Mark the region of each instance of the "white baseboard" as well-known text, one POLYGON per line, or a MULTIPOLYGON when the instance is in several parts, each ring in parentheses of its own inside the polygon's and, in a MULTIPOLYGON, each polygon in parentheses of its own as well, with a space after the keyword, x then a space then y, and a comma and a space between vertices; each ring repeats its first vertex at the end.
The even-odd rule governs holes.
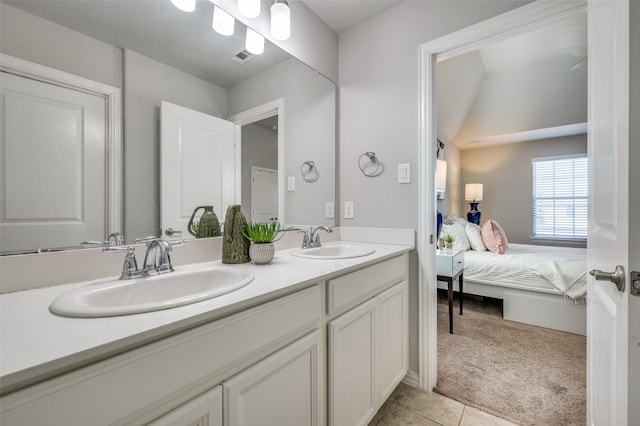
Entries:
POLYGON ((419 374, 416 372, 409 370, 402 381, 402 383, 406 384, 407 385, 418 389, 420 388, 419 381, 419 374))

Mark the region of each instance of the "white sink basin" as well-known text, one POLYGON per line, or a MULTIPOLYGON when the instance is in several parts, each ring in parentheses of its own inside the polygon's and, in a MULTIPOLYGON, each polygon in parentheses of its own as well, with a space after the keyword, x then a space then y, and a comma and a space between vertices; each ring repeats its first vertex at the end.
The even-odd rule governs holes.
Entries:
POLYGON ((366 246, 342 243, 336 244, 329 244, 314 248, 304 249, 299 249, 292 251, 292 255, 303 258, 318 259, 341 259, 359 257, 369 255, 375 252, 375 249, 366 246))
POLYGON ((166 309, 198 302, 232 292, 250 283, 254 278, 253 274, 232 268, 215 266, 207 269, 188 270, 178 270, 174 272, 132 280, 112 280, 90 284, 75 289, 55 299, 49 309, 57 315, 76 317, 102 317, 141 313, 166 309))

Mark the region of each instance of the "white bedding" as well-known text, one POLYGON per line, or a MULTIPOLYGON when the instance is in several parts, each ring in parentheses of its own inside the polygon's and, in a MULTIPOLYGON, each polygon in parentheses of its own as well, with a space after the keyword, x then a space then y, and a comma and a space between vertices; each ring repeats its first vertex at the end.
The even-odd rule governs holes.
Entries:
MULTIPOLYGON (((505 254, 500 255, 487 251, 482 252, 470 251, 465 251, 464 279, 485 284, 500 285, 508 287, 529 289, 551 293, 566 294, 550 281, 542 276, 539 272, 553 261, 556 265, 559 260, 570 262, 570 270, 586 271, 586 249, 561 247, 541 246, 510 243, 505 254)), ((574 292, 572 297, 579 293, 574 292)), ((576 279, 577 283, 582 280, 576 279)))

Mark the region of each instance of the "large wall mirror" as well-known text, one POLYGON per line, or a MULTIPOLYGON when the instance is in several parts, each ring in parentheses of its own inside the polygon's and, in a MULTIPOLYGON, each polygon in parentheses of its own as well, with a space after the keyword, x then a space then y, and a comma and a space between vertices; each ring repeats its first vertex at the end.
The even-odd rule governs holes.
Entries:
MULTIPOLYGON (((242 135, 242 154, 238 150, 235 172, 237 176, 235 203, 241 204, 249 221, 257 201, 251 202, 250 175, 276 171, 278 215, 255 216, 277 220, 286 226, 313 225, 335 225, 335 219, 325 217, 325 205, 335 200, 335 84, 266 40, 263 54, 246 56, 245 43, 246 27, 236 20, 233 36, 221 36, 212 29, 213 3, 199 0, 195 12, 185 13, 175 8, 169 0, 146 1, 134 0, 81 0, 55 1, 19 0, 0 2, 0 51, 4 54, 120 89, 122 100, 122 192, 116 206, 122 213, 116 230, 107 223, 108 212, 102 211, 97 221, 106 224, 99 230, 71 237, 63 230, 55 241, 34 239, 10 244, 3 238, 0 249, 3 253, 36 251, 43 248, 76 247, 83 241, 104 241, 109 232, 122 232, 128 244, 138 237, 164 234, 160 215, 163 201, 161 155, 161 104, 167 102, 201 113, 234 122, 242 135), (304 179, 304 163, 316 165, 319 178, 313 181, 304 179)), ((19 184, 29 172, 42 170, 57 179, 74 178, 64 170, 91 170, 95 175, 87 180, 97 182, 95 189, 86 189, 87 183, 78 184, 77 193, 94 192, 94 200, 88 206, 85 200, 79 217, 84 218, 94 206, 108 204, 108 164, 97 158, 91 166, 75 157, 86 155, 84 146, 78 151, 52 148, 48 160, 38 165, 29 160, 28 146, 9 160, 3 155, 3 166, 10 162, 13 171, 24 170, 11 189, 22 197, 31 197, 30 211, 37 211, 38 206, 58 205, 59 196, 48 190, 25 194, 19 184), (23 158, 25 165, 13 160, 23 158)), ((205 187, 215 180, 204 171, 196 183, 205 187)), ((4 93, 12 73, 3 72, 1 82, 4 93)), ((227 205, 214 205, 216 213, 223 219, 227 205)), ((3 111, 3 128, 14 119, 3 111)), ((183 208, 183 216, 189 216, 195 205, 183 208)), ((93 114, 99 116, 105 112, 98 108, 93 114)), ((3 201, 3 222, 7 203, 3 201)), ((29 217, 22 229, 29 228, 29 217)), ((52 123, 61 122, 54 117, 52 123)))

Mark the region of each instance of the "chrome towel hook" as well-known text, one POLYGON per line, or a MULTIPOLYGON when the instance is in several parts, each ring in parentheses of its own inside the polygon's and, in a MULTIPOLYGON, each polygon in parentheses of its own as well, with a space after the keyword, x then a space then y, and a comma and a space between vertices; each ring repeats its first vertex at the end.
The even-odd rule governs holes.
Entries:
POLYGON ((303 178, 305 182, 311 183, 316 182, 319 178, 319 172, 317 167, 313 161, 305 161, 301 167, 301 173, 303 178))
POLYGON ((384 169, 382 163, 379 162, 375 153, 373 152, 365 152, 359 157, 358 162, 358 166, 361 171, 365 176, 370 177, 374 177, 380 175, 384 169), (362 161, 365 156, 369 161, 362 161))

